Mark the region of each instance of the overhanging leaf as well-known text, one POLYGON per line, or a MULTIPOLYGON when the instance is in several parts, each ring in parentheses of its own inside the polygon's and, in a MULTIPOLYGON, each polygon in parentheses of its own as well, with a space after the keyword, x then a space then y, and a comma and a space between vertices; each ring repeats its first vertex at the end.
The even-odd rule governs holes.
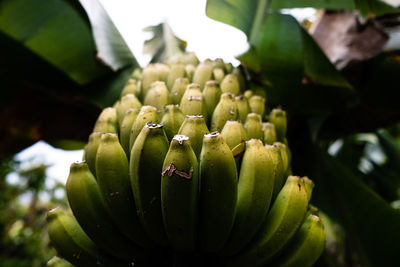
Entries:
POLYGON ((85 9, 89 18, 94 38, 98 52, 97 57, 103 61, 115 71, 129 65, 133 65, 137 66, 139 65, 136 60, 130 49, 125 42, 125 41, 109 16, 102 3, 98 0, 79 0, 79 1, 85 9))
POLYGON ((168 23, 164 22, 159 24, 155 26, 150 26, 144 29, 144 31, 151 32, 153 33, 153 37, 150 39, 145 41, 144 46, 143 53, 152 55, 151 63, 160 62, 165 62, 175 56, 183 55, 186 48, 186 42, 182 40, 175 36, 173 32, 168 23))

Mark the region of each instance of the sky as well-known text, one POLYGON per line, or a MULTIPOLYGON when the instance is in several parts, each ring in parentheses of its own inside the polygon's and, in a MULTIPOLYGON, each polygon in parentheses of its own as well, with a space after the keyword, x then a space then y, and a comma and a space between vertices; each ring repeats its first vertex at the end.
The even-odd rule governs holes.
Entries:
MULTIPOLYGON (((205 14, 206 0, 197 0, 193 1, 183 0, 149 0, 143 1, 133 0, 100 0, 131 50, 141 66, 146 66, 151 57, 142 53, 144 41, 150 38, 151 34, 144 32, 143 28, 167 21, 176 35, 187 42, 187 51, 194 51, 200 60, 220 58, 235 65, 239 63, 235 57, 246 51, 248 47, 246 36, 240 31, 235 28, 208 18, 205 14)), ((49 187, 56 180, 65 183, 68 176, 70 163, 82 160, 83 151, 64 151, 53 147, 42 141, 22 151, 16 156, 16 160, 31 160, 50 165, 47 171, 49 187)), ((312 16, 316 12, 312 9, 296 9, 291 11, 299 20, 312 16)), ((11 183, 18 183, 18 177, 14 174, 10 174, 7 180, 11 183)))

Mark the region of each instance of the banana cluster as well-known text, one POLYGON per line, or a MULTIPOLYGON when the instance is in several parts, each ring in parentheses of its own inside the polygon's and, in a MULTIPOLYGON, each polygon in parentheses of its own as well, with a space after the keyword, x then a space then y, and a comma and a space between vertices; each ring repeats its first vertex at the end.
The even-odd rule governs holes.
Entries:
POLYGON ((166 64, 151 64, 142 70, 136 70, 113 107, 105 108, 98 117, 85 149, 84 160, 71 165, 66 187, 70 211, 56 209, 49 212, 48 219, 49 236, 60 257, 77 266, 233 266, 311 266, 324 250, 325 238, 324 227, 315 211, 308 207, 314 183, 306 177, 293 176, 290 167, 291 155, 286 138, 286 112, 278 108, 270 110, 266 109, 266 96, 262 90, 245 90, 245 80, 241 70, 219 60, 199 61, 191 54, 166 64))

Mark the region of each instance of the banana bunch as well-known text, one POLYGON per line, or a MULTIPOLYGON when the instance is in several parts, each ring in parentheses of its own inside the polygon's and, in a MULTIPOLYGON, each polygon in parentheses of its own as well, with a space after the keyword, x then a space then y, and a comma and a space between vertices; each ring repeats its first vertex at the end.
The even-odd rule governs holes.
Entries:
POLYGON ((71 165, 66 187, 70 210, 55 209, 48 213, 48 230, 50 238, 60 257, 77 266, 290 266, 311 266, 322 253, 325 243, 324 225, 309 204, 314 184, 308 177, 293 176, 290 167, 291 155, 286 136, 286 112, 279 108, 269 110, 266 106, 266 95, 253 90, 244 91, 246 84, 241 70, 219 59, 200 62, 190 54, 164 64, 150 64, 142 70, 137 70, 123 89, 119 100, 111 107, 105 108, 98 117, 84 151, 84 160, 71 165))

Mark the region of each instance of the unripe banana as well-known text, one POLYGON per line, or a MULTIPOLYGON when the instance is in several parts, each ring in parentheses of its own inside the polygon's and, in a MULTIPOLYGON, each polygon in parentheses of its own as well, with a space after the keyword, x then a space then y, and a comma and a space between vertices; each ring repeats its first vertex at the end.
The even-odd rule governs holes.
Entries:
POLYGON ((263 141, 264 137, 264 134, 262 128, 262 120, 260 115, 256 113, 249 113, 246 118, 246 120, 244 126, 246 133, 248 139, 259 139, 263 141))
POLYGON ((273 143, 277 142, 277 138, 274 124, 273 124, 269 122, 264 122, 263 124, 262 122, 264 137, 264 144, 272 145, 273 143))
POLYGON ((283 167, 285 175, 284 180, 288 177, 291 172, 290 164, 290 160, 288 152, 288 147, 284 144, 280 142, 276 142, 272 145, 279 147, 280 152, 283 164, 283 167))
POLYGON ((302 178, 294 176, 289 176, 285 184, 271 208, 261 227, 249 245, 243 251, 229 259, 228 266, 263 266, 269 262, 271 258, 275 255, 284 247, 287 242, 295 233, 301 224, 306 214, 308 203, 306 184, 302 178))
POLYGON ((172 140, 173 136, 174 136, 179 133, 178 132, 185 118, 185 116, 180 109, 178 105, 171 105, 173 104, 165 106, 165 111, 161 121, 161 123, 168 138, 168 140, 172 140))
POLYGON ((185 66, 185 75, 189 80, 189 82, 193 82, 193 77, 196 70, 196 65, 190 64, 189 64, 185 66))
POLYGON ((222 93, 219 101, 213 113, 211 120, 210 129, 212 132, 217 131, 221 132, 227 120, 236 120, 237 116, 237 108, 234 95, 230 93, 222 93))
POLYGON ((267 98, 267 96, 265 88, 260 86, 256 86, 253 90, 254 90, 254 94, 265 98, 266 100, 267 98))
POLYGON ((254 94, 255 93, 251 90, 244 90, 246 91, 242 94, 248 99, 250 99, 254 94))
POLYGON ((138 216, 132 192, 129 173, 129 164, 125 152, 119 142, 117 134, 103 134, 98 148, 96 160, 96 169, 97 181, 107 208, 115 224, 119 230, 137 244, 143 247, 151 247, 152 243, 148 237, 144 232, 138 216))
POLYGON ((225 70, 225 64, 222 58, 217 58, 213 60, 212 63, 213 69, 218 68, 223 69, 221 70, 225 70))
POLYGON ((272 262, 270 266, 279 267, 295 267, 299 266, 306 267, 311 267, 317 260, 323 252, 325 245, 326 236, 323 223, 319 217, 312 214, 309 214, 299 229, 289 242, 282 252, 279 257, 272 262))
POLYGON ((170 67, 168 65, 161 63, 155 63, 155 66, 157 70, 158 76, 158 80, 167 83, 168 75, 169 77, 170 67))
POLYGON ((232 72, 234 67, 233 67, 232 63, 228 62, 230 63, 225 63, 225 67, 226 73, 231 73, 232 72))
POLYGON ((74 265, 73 265, 69 262, 68 261, 56 256, 54 256, 46 263, 46 267, 74 267, 74 265))
POLYGON ((133 145, 136 138, 139 134, 142 129, 147 122, 151 122, 156 124, 160 122, 159 114, 156 107, 146 105, 141 108, 139 113, 134 122, 131 129, 129 145, 129 151, 130 151, 133 145))
POLYGON ((275 109, 273 109, 270 113, 268 118, 269 122, 273 123, 275 126, 277 136, 277 140, 281 142, 283 142, 286 136, 287 127, 287 123, 286 112, 283 110, 279 108, 275 109))
POLYGON ((193 83, 195 83, 199 84, 200 88, 201 92, 202 91, 206 82, 207 81, 212 79, 212 70, 213 72, 212 62, 209 60, 205 60, 198 65, 193 75, 193 83))
POLYGON ((134 94, 139 100, 141 95, 140 90, 140 82, 136 79, 131 78, 133 79, 128 79, 128 80, 125 86, 121 92, 120 96, 121 98, 126 95, 129 94, 134 94))
POLYGON ((273 164, 273 169, 275 178, 274 181, 274 188, 273 192, 272 201, 274 201, 275 200, 283 185, 286 179, 285 174, 283 162, 281 156, 280 149, 278 146, 265 144, 265 146, 269 153, 273 164))
POLYGON ((175 83, 176 79, 181 78, 183 78, 185 75, 185 66, 183 63, 179 62, 171 65, 169 74, 167 80, 167 86, 170 91, 171 91, 175 83))
POLYGON ((246 121, 247 114, 250 113, 250 107, 247 98, 243 95, 238 95, 240 96, 236 96, 235 99, 237 105, 238 119, 239 120, 243 123, 246 121))
POLYGON ((236 76, 239 82, 240 86, 240 88, 245 88, 246 84, 245 77, 241 69, 239 68, 241 67, 235 67, 231 72, 232 74, 236 76))
POLYGON ((115 227, 108 213, 98 185, 95 179, 89 170, 86 162, 72 163, 66 185, 66 189, 68 201, 75 217, 84 231, 97 246, 105 251, 118 258, 123 259, 131 260, 145 256, 145 250, 133 244, 120 233, 115 227))
POLYGON ((166 83, 162 81, 158 81, 153 83, 150 89, 147 93, 144 99, 144 105, 147 105, 152 106, 157 108, 157 109, 161 114, 162 115, 164 111, 164 107, 169 104, 171 103, 169 92, 165 84, 166 83))
POLYGON ((191 146, 194 152, 195 152, 196 158, 199 158, 200 153, 202 148, 203 138, 205 134, 209 133, 206 123, 202 115, 187 115, 180 128, 178 132, 179 135, 184 135, 188 137, 189 137, 191 146))
POLYGON ((109 107, 104 109, 103 109, 96 121, 93 131, 93 132, 112 133, 118 133, 118 122, 116 110, 117 109, 109 107))
POLYGON ((148 66, 143 69, 141 77, 141 99, 145 99, 146 93, 147 95, 148 90, 150 90, 152 83, 159 80, 158 70, 154 64, 149 64, 148 66))
POLYGON ((207 114, 207 118, 210 120, 212 116, 213 112, 219 101, 221 96, 221 90, 217 82, 213 80, 209 80, 211 81, 207 81, 203 90, 202 93, 207 114))
POLYGON ((256 233, 263 221, 268 211, 270 205, 274 184, 274 174, 272 161, 268 152, 260 139, 252 139, 246 142, 246 148, 241 165, 239 178, 236 217, 235 222, 230 237, 228 241, 220 252, 221 255, 228 256, 236 254, 247 245, 256 233))
POLYGON ((250 107, 250 111, 253 113, 257 113, 258 114, 262 117, 264 116, 265 108, 265 103, 266 99, 263 97, 256 95, 251 96, 248 101, 250 107))
POLYGON ((120 142, 128 158, 130 155, 130 137, 132 126, 138 115, 140 110, 138 109, 128 109, 125 113, 124 118, 120 126, 120 142))
POLYGON ((192 251, 195 249, 197 226, 197 221, 198 195, 199 189, 198 164, 196 156, 192 148, 188 137, 181 135, 176 135, 172 140, 167 154, 164 161, 161 182, 161 206, 164 225, 171 246, 177 251, 192 251))
POLYGON ((248 140, 247 137, 245 130, 242 123, 238 121, 232 120, 227 120, 221 132, 221 135, 231 150, 236 146, 242 142, 248 140))
POLYGON ((231 150, 222 137, 217 131, 213 133, 204 135, 202 148, 199 161, 200 179, 201 184, 199 208, 199 244, 202 251, 211 253, 220 250, 227 240, 231 231, 234 222, 236 211, 237 189, 237 179, 238 177, 234 159, 231 150))
POLYGON ((218 67, 213 69, 213 73, 212 78, 218 82, 219 83, 221 83, 224 78, 225 74, 223 68, 218 67))
POLYGON ((173 104, 180 104, 182 98, 185 92, 187 87, 189 84, 189 79, 187 78, 177 78, 174 83, 171 89, 170 90, 170 97, 173 104))
POLYGON ((118 119, 118 125, 121 127, 125 114, 128 109, 140 109, 142 105, 135 95, 131 94, 126 94, 128 95, 123 96, 120 100, 116 106, 116 110, 118 119))
POLYGON ((240 91, 240 85, 238 79, 235 75, 231 74, 227 74, 224 78, 220 84, 221 89, 222 93, 231 93, 235 95, 239 95, 240 91))
POLYGON ((96 246, 89 238, 72 215, 66 213, 60 210, 60 208, 57 208, 50 211, 47 216, 47 229, 52 246, 56 249, 59 256, 67 260, 77 266, 94 266, 99 259, 100 252, 98 250, 96 246))
POLYGON ((136 67, 138 68, 135 68, 131 76, 133 78, 131 79, 136 79, 138 81, 140 80, 142 73, 142 69, 140 67, 136 67))
POLYGON ((96 171, 95 166, 96 158, 98 147, 100 143, 102 132, 94 132, 89 135, 89 140, 87 145, 85 148, 85 159, 92 174, 96 177, 96 171))
POLYGON ((161 208, 161 174, 165 156, 169 148, 169 143, 161 124, 157 124, 147 123, 142 130, 136 139, 132 149, 130 160, 130 175, 132 190, 140 220, 148 236, 155 242, 160 245, 167 245, 167 237, 165 233, 162 217, 161 208))
POLYGON ((183 114, 186 115, 198 115, 200 114, 204 116, 204 118, 207 118, 207 113, 205 103, 203 98, 202 93, 198 84, 192 83, 193 84, 189 84, 183 96, 182 97, 180 104, 180 108, 183 114))

